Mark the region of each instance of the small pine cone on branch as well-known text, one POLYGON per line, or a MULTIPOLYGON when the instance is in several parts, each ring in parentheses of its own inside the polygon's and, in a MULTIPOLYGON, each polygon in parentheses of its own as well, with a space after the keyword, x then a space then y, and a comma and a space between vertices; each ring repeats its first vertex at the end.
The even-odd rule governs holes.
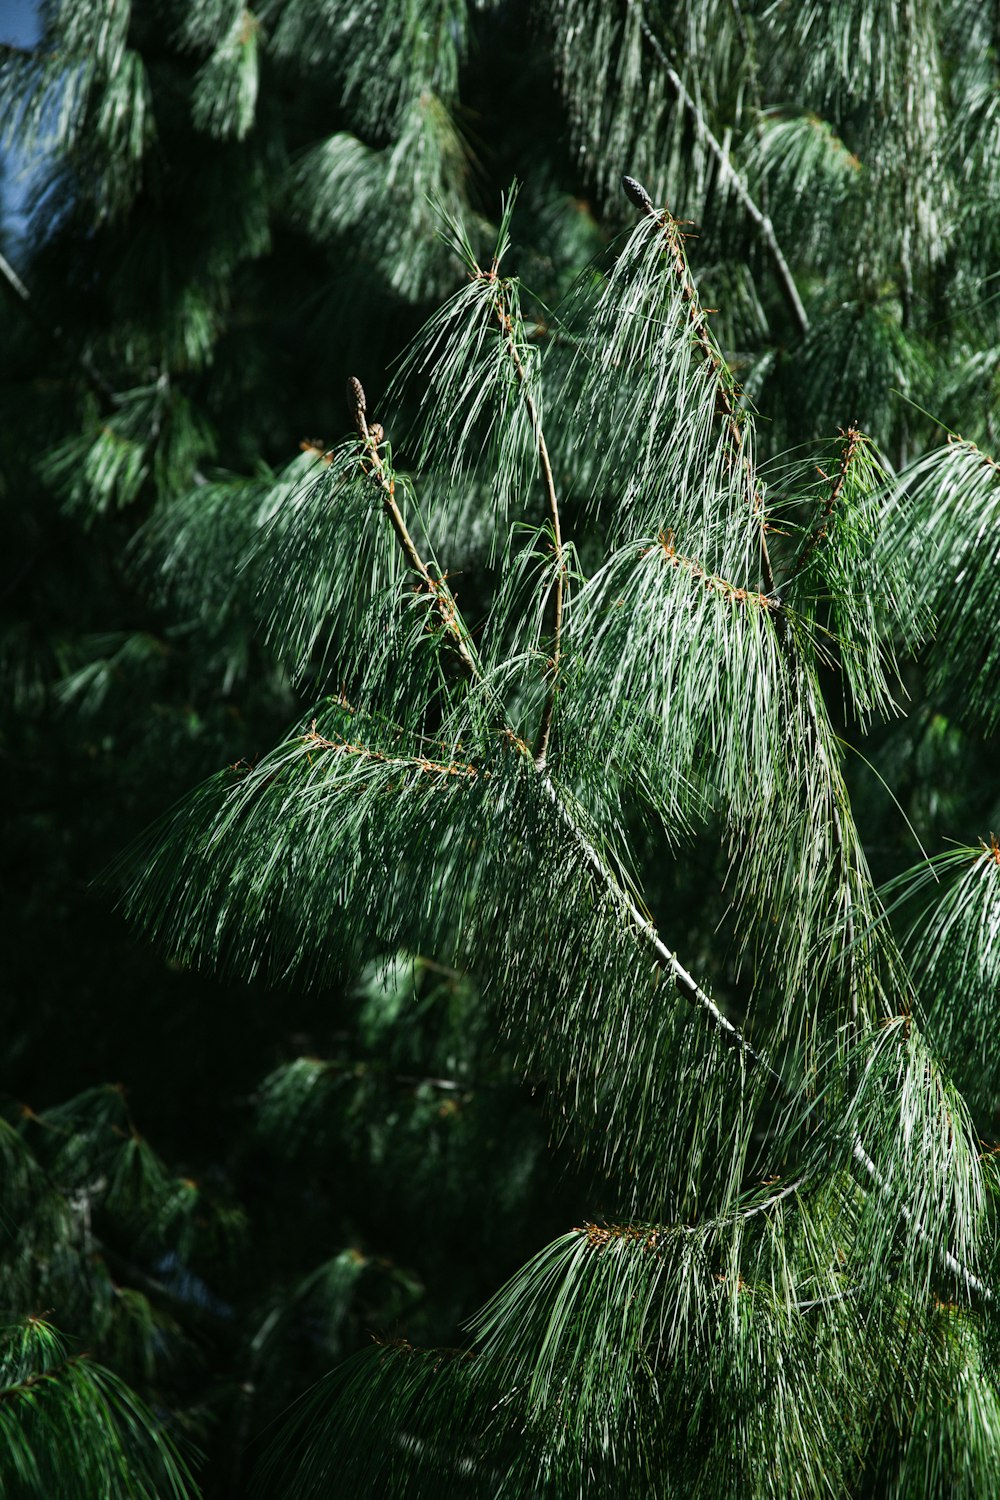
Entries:
POLYGON ((360 381, 357 377, 352 376, 347 380, 346 394, 349 412, 359 434, 362 438, 366 438, 367 434, 366 412, 367 408, 365 393, 360 381))
POLYGON ((622 184, 626 195, 635 206, 650 214, 656 213, 653 204, 647 190, 634 178, 628 175, 623 175, 622 184))

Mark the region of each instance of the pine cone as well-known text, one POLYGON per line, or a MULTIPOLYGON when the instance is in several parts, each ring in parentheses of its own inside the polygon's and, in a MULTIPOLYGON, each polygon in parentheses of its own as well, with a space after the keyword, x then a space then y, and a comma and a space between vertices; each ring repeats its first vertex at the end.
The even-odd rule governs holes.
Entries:
POLYGON ((627 197, 637 207, 649 213, 655 212, 650 196, 643 186, 631 176, 623 175, 622 184, 627 197))
POLYGON ((367 407, 365 393, 360 381, 353 376, 347 380, 346 397, 351 418, 360 436, 365 439, 367 433, 365 415, 367 407))

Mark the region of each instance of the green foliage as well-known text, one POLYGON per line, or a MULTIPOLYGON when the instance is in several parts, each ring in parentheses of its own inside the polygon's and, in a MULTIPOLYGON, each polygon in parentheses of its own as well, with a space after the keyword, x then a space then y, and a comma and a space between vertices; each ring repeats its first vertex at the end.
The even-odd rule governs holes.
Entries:
POLYGON ((4 1329, 0 1340, 0 1426, 2 1430, 2 1468, 4 1493, 26 1499, 58 1492, 68 1497, 102 1495, 150 1500, 194 1495, 193 1478, 173 1443, 163 1433, 151 1412, 115 1374, 81 1355, 67 1354, 54 1330, 37 1318, 4 1329))
POLYGON ((259 1480, 266 1494, 803 1496, 992 1494, 998 1487, 995 872, 997 686, 991 591, 996 550, 998 81, 996 18, 969 0, 779 4, 717 0, 388 0, 53 3, 36 46, 0 49, 0 104, 9 138, 36 166, 26 236, 6 235, 0 490, 8 536, 0 641, 7 693, 0 745, 15 812, 5 899, 20 935, 8 968, 9 1101, 2 1112, 5 1494, 192 1494, 176 1445, 198 1447, 205 1495, 243 1495, 263 1448, 281 1432, 259 1480), (91 883, 108 860, 141 936, 127 939, 91 883), (929 849, 962 843, 916 868, 908 820, 929 849))
MULTIPOLYGON (((691 1362, 662 1332, 655 1359, 642 1317, 677 1333, 681 1298, 701 1328, 707 1291, 692 1287, 686 1260, 638 1291, 613 1260, 587 1255, 611 1284, 556 1292, 562 1241, 526 1266, 520 1290, 492 1304, 469 1352, 442 1360, 404 1348, 356 1366, 337 1402, 351 1411, 351 1427, 307 1408, 304 1464, 291 1487, 322 1494, 334 1464, 355 1467, 357 1487, 430 1483, 425 1463, 453 1430, 470 1445, 452 1473, 490 1475, 495 1493, 521 1493, 545 1476, 554 1493, 572 1492, 589 1471, 634 1485, 677 1452, 695 1493, 707 1472, 809 1495, 836 1473, 846 1488, 884 1444, 861 1414, 884 1401, 906 1406, 938 1371, 904 1365, 895 1374, 898 1325, 932 1304, 940 1274, 979 1294, 987 1193, 961 1099, 908 1021, 910 987, 873 891, 817 680, 820 664, 838 665, 864 713, 890 708, 893 634, 913 642, 921 625, 918 599, 890 543, 881 557, 878 499, 885 486, 860 432, 845 433, 823 506, 790 466, 781 477, 788 516, 805 515, 770 557, 748 422, 710 338, 674 224, 654 214, 630 239, 588 316, 574 312, 574 347, 587 353, 553 371, 577 392, 577 433, 593 431, 580 414, 631 405, 627 389, 664 351, 689 346, 659 381, 648 382, 673 415, 659 466, 647 448, 637 482, 631 428, 599 451, 598 494, 645 493, 655 471, 673 507, 656 535, 614 550, 559 610, 548 690, 557 733, 545 759, 527 746, 537 737, 528 621, 545 620, 553 586, 538 578, 544 601, 520 615, 509 607, 530 580, 519 560, 543 527, 498 505, 490 557, 498 575, 475 648, 438 563, 431 574, 406 526, 409 492, 364 424, 330 455, 339 537, 326 542, 310 497, 329 509, 324 477, 280 511, 298 541, 268 548, 272 588, 302 598, 324 559, 339 571, 323 585, 328 600, 350 601, 345 622, 329 632, 343 675, 387 717, 332 699, 292 739, 252 768, 236 767, 189 802, 145 856, 132 907, 187 960, 328 978, 368 938, 387 946, 427 945, 493 979, 523 1066, 547 1079, 577 1148, 592 1156, 629 1217, 655 1211, 620 1234, 654 1247, 686 1221, 768 1224, 765 1207, 745 1202, 748 1172, 798 1155, 804 1173, 779 1195, 823 1203, 821 1264, 807 1271, 798 1257, 776 1306, 752 1296, 727 1354, 717 1331, 712 1384, 720 1380, 749 1393, 724 1438, 709 1423, 652 1437, 651 1412, 691 1403, 691 1362), (733 896, 760 943, 758 918, 768 912, 775 955, 760 970, 759 1041, 796 1044, 800 1085, 764 1064, 658 937, 630 895, 624 860, 581 807, 625 806, 637 790, 678 837, 709 810, 767 856, 743 860, 733 896), (396 546, 402 571, 358 594, 354 570, 372 578, 364 527, 396 546), (788 1126, 759 1157, 750 1144, 778 1103, 788 1126), (748 1413, 767 1412, 771 1447, 748 1447, 748 1413), (612 299, 666 307, 655 321, 644 311, 633 325, 612 299), (819 1335, 787 1311, 837 1311, 819 1335), (869 1335, 856 1332, 854 1299, 868 1310, 869 1335), (775 567, 789 575, 789 598, 776 596, 775 567), (669 517, 700 551, 676 547, 669 517), (376 629, 368 623, 372 600, 390 611, 376 629), (715 1019, 692 1023, 681 996, 715 1019), (859 1418, 834 1421, 854 1394, 859 1418)), ((432 327, 440 406, 423 405, 430 473, 445 471, 444 499, 479 455, 503 495, 523 496, 520 444, 505 434, 527 424, 547 488, 556 567, 562 562, 557 500, 532 369, 494 264, 487 273, 458 240, 474 285, 432 327), (472 427, 496 380, 472 380, 487 338, 507 362, 504 400, 472 427)))
POLYGON ((1000 921, 1000 882, 996 840, 992 837, 989 846, 953 849, 897 879, 886 890, 905 911, 909 927, 907 949, 926 1010, 928 1028, 981 1120, 989 1120, 996 1114, 998 1081, 990 1033, 992 1016, 1000 986, 997 952, 997 934, 1000 921))
POLYGON ((134 503, 144 486, 152 481, 158 490, 169 493, 189 482, 197 459, 206 455, 209 434, 192 416, 188 402, 178 393, 171 391, 167 379, 160 379, 154 385, 123 393, 115 398, 116 411, 93 432, 70 439, 52 450, 47 460, 46 475, 56 488, 63 490, 68 505, 90 516, 134 503))
MULTIPOLYGON (((259 83, 258 38, 260 23, 250 10, 238 5, 226 33, 216 40, 213 52, 196 74, 192 99, 192 117, 196 126, 219 138, 244 139, 253 126, 259 83)), ((189 32, 196 37, 205 25, 207 17, 196 12, 189 22, 189 32)))
POLYGON ((939 646, 932 655, 933 680, 940 691, 957 672, 964 681, 963 712, 978 718, 989 731, 1000 722, 997 693, 1000 682, 1000 650, 992 633, 976 628, 988 605, 1000 536, 1000 486, 996 462, 973 444, 955 437, 948 444, 921 457, 901 476, 891 545, 906 555, 923 606, 937 618, 938 640, 949 643, 947 652, 939 646))

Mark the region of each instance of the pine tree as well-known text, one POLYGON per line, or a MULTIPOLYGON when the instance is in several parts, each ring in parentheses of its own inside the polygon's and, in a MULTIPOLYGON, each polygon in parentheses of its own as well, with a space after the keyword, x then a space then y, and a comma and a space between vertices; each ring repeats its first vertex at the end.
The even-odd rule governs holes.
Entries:
MULTIPOLYGON (((568 1139, 599 1167, 616 1210, 541 1249, 477 1317, 470 1346, 455 1354, 398 1343, 364 1353, 308 1403, 294 1494, 324 1494, 346 1473, 358 1492, 623 1492, 653 1481, 699 1492, 813 1493, 854 1487, 867 1469, 905 1493, 914 1473, 950 1485, 958 1464, 988 1491, 999 1451, 981 1308, 990 1301, 992 1161, 979 1152, 968 1108, 923 1036, 915 984, 883 916, 845 786, 820 671, 836 664, 860 714, 890 709, 895 642, 918 640, 928 614, 908 547, 923 542, 926 485, 904 500, 860 431, 845 429, 818 497, 812 458, 786 464, 781 507, 766 498, 753 453, 753 430, 699 300, 677 222, 628 179, 642 218, 603 276, 584 279, 542 356, 527 338, 519 283, 506 275, 512 199, 487 265, 452 224, 467 282, 430 322, 400 372, 425 391, 412 449, 425 483, 402 471, 356 377, 347 386, 356 435, 319 455, 249 540, 249 565, 272 632, 309 671, 322 652, 334 689, 293 736, 255 765, 223 771, 158 832, 131 902, 185 960, 322 978, 347 946, 426 947, 489 977, 523 1067, 550 1087, 568 1139), (643 806, 669 845, 699 829, 731 850, 731 939, 747 976, 739 1020, 725 1012, 653 923, 623 831, 643 806), (475 631, 466 623, 440 555, 484 516, 469 456, 484 460, 495 582, 475 631), (585 571, 565 530, 558 489, 563 475, 602 526, 606 555, 585 571)), ((949 952, 995 903, 994 850, 967 852, 978 876, 939 922, 932 954, 954 983, 949 952)))
MULTIPOLYGON (((86 615, 135 617, 135 590, 155 586, 147 625, 80 641, 76 622, 12 632, 7 649, 21 688, 12 743, 33 754, 55 693, 116 777, 136 705, 156 692, 167 737, 131 764, 130 823, 158 810, 213 757, 229 764, 160 823, 125 864, 129 909, 181 966, 253 979, 255 1005, 307 988, 342 1015, 367 960, 365 1059, 292 1057, 256 1086, 252 1131, 283 1166, 267 1183, 304 1243, 264 1231, 266 1277, 247 1286, 234 1264, 260 1223, 152 1154, 119 1090, 97 1090, 10 1126, 11 1215, 23 1223, 30 1203, 59 1257, 22 1259, 13 1302, 21 1315, 51 1294, 77 1334, 205 1444, 204 1396, 163 1368, 162 1348, 190 1336, 230 1347, 231 1493, 242 1484, 258 1383, 272 1412, 360 1338, 365 1277, 388 1332, 314 1389, 270 1463, 268 1493, 531 1494, 992 1494, 998 1487, 995 1192, 993 1016, 999 853, 987 836, 907 872, 906 840, 844 752, 861 744, 884 776, 929 763, 961 831, 996 798, 967 782, 988 760, 1000 656, 986 630, 1000 503, 987 384, 995 382, 996 63, 990 16, 968 3, 781 5, 567 1, 548 7, 405 0, 384 10, 336 3, 128 7, 97 1, 50 8, 43 47, 8 59, 1 87, 19 137, 57 125, 45 191, 61 211, 32 256, 29 304, 52 340, 40 358, 15 323, 25 368, 60 371, 59 389, 19 397, 37 440, 12 445, 17 476, 93 544, 86 615), (369 1154, 408 1162, 417 1191, 394 1185, 392 1219, 423 1229, 448 1104, 480 1094, 437 1202, 492 1218, 484 1304, 460 1349, 413 1343, 414 1278, 331 1238, 313 1178, 351 1138, 374 1076, 414 1085, 409 1119, 369 1154), (338 439, 287 440, 307 403, 327 414, 347 383, 338 439), (478 181, 462 104, 479 103, 497 134, 478 181), (297 1374, 278 1361, 281 1330, 325 1322, 297 1374), (546 1245, 541 1203, 559 1171, 572 1218, 546 1245), (518 1075, 542 1097, 553 1151, 544 1165, 518 1075), (538 45, 523 76, 511 64, 529 21, 538 45), (525 184, 488 223, 508 169, 525 184), (390 385, 383 367, 428 312, 390 385), (262 754, 277 720, 299 712, 293 731, 262 754)), ((87 1385, 36 1320, 11 1356, 12 1453, 38 1453, 21 1397, 55 1370, 80 1409, 102 1391, 113 1417, 88 1431, 78 1483, 108 1469, 140 1403, 104 1371, 87 1385)), ((165 1438, 154 1438, 170 1491, 192 1483, 165 1438)), ((62 1414, 45 1431, 62 1470, 74 1465, 62 1414)), ((35 1456, 10 1471, 27 1494, 50 1482, 35 1456)), ((914 783, 909 808, 925 835, 942 826, 914 783)), ((100 1479, 109 1492, 140 1493, 147 1478, 100 1479)))

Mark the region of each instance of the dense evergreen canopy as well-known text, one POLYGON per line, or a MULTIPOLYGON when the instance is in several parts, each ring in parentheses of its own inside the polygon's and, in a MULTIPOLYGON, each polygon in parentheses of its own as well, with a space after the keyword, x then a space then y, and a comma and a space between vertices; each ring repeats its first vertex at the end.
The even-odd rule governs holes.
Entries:
POLYGON ((1000 1494, 997 1183, 1000 822, 996 765, 1000 663, 991 603, 999 544, 1000 17, 971 0, 549 0, 260 0, 49 0, 37 46, 0 46, 0 118, 32 181, 29 226, 2 243, 3 763, 12 808, 3 891, 12 934, 5 984, 0 1488, 12 1495, 242 1495, 360 1495, 969 1496, 1000 1494))

